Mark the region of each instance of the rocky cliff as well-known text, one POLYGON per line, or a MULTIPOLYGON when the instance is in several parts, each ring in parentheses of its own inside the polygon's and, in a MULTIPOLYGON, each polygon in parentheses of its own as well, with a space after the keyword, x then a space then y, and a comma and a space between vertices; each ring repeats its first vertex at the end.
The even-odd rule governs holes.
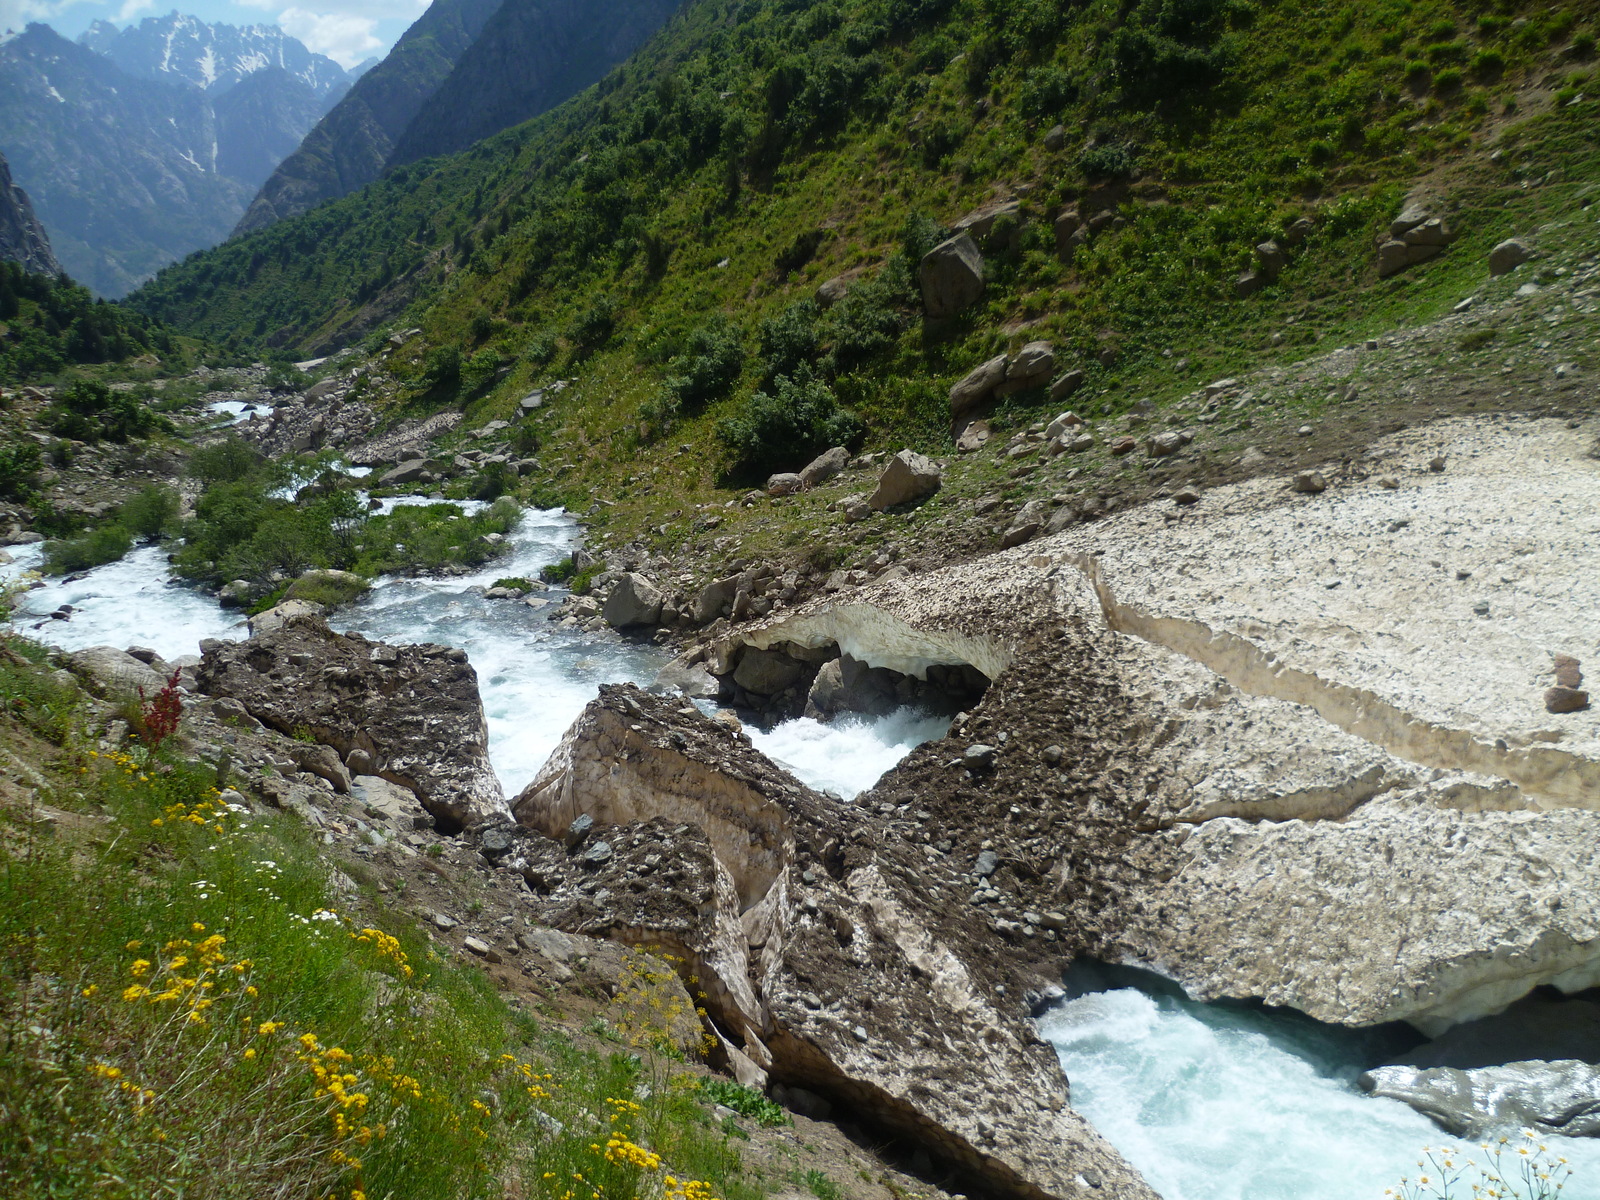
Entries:
POLYGON ((570 0, 507 0, 410 124, 389 158, 392 165, 459 151, 488 136, 540 114, 592 84, 645 43, 679 7, 680 0, 612 0, 599 4, 570 0))
POLYGON ((19 262, 32 273, 59 275, 62 269, 53 254, 46 231, 35 214, 27 194, 13 182, 6 159, 0 154, 0 260, 19 262))
POLYGON ((235 232, 243 233, 263 227, 358 189, 381 174, 399 137, 484 28, 501 0, 438 0, 402 36, 386 58, 360 78, 347 95, 308 133, 299 148, 279 165, 250 204, 235 232))

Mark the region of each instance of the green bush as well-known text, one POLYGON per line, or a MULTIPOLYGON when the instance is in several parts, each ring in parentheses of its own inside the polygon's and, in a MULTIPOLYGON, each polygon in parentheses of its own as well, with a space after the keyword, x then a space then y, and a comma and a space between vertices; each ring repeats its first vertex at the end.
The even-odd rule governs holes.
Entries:
POLYGON ((501 356, 492 349, 484 348, 472 355, 460 368, 460 382, 467 393, 476 393, 482 391, 492 383, 502 364, 501 356))
POLYGON ((667 388, 684 410, 692 412, 726 396, 740 377, 745 359, 745 350, 739 330, 720 313, 692 333, 683 354, 674 364, 678 371, 667 380, 667 388))
POLYGON ((177 492, 171 487, 153 484, 146 487, 121 505, 118 512, 118 523, 135 536, 153 539, 171 535, 178 515, 180 504, 177 492))
POLYGON ((191 456, 187 470, 188 475, 206 486, 221 482, 231 482, 243 479, 261 469, 266 461, 259 451, 231 433, 221 441, 197 448, 191 456))
POLYGON ((80 380, 67 387, 43 415, 43 423, 49 431, 60 436, 92 444, 102 441, 123 442, 169 426, 165 420, 127 391, 114 390, 99 381, 80 380))
POLYGON ((776 379, 770 390, 755 392, 736 413, 717 422, 716 435, 728 457, 725 475, 730 479, 756 481, 775 471, 792 468, 834 445, 855 445, 864 433, 864 426, 854 414, 839 407, 833 394, 824 383, 808 376, 784 377, 776 379))
POLYGON ((555 563, 548 565, 540 569, 539 578, 545 583, 555 585, 563 585, 573 578, 578 569, 569 555, 555 563))
POLYGON ((36 442, 21 439, 0 445, 0 499, 25 500, 31 497, 37 485, 37 472, 41 462, 41 450, 36 442))
POLYGON ((44 548, 44 561, 47 572, 54 574, 66 574, 85 570, 121 559, 132 546, 133 538, 128 530, 116 524, 107 524, 72 538, 47 542, 44 548))
POLYGON ((718 1078, 703 1078, 700 1083, 700 1093, 707 1101, 724 1106, 764 1127, 786 1126, 792 1124, 792 1120, 783 1108, 760 1093, 730 1080, 718 1078))

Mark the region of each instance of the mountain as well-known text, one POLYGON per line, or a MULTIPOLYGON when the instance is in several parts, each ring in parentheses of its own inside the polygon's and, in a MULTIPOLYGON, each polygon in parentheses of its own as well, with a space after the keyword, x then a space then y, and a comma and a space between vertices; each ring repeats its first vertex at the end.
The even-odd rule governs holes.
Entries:
POLYGON ((209 99, 195 87, 136 79, 89 49, 66 40, 44 25, 34 24, 0 48, 0 133, 16 179, 28 189, 40 218, 51 231, 57 256, 70 274, 103 296, 118 297, 168 263, 224 239, 248 197, 249 185, 218 173, 218 125, 209 99))
POLYGON ((324 111, 323 100, 303 80, 276 66, 255 72, 212 100, 218 131, 217 172, 255 188, 265 182, 281 162, 296 149, 307 130, 313 127, 324 111))
POLYGON ((590 0, 506 0, 432 96, 428 98, 389 156, 389 166, 462 150, 484 138, 548 110, 592 84, 645 43, 680 6, 680 0, 613 0, 599 5, 590 0))
POLYGON ((436 0, 404 34, 383 61, 365 72, 264 184, 239 223, 237 232, 255 230, 352 192, 380 175, 397 140, 494 14, 501 0, 436 0))
POLYGON ((150 17, 121 29, 104 20, 97 20, 79 38, 78 43, 108 58, 129 75, 142 79, 187 83, 216 96, 270 69, 280 71, 309 89, 313 96, 330 104, 348 89, 352 77, 336 61, 315 53, 275 25, 233 26, 209 23, 175 11, 163 17, 150 17))
POLYGON ((0 154, 0 261, 15 262, 31 273, 42 275, 60 275, 61 268, 52 251, 44 228, 37 218, 27 194, 12 181, 9 166, 0 154))

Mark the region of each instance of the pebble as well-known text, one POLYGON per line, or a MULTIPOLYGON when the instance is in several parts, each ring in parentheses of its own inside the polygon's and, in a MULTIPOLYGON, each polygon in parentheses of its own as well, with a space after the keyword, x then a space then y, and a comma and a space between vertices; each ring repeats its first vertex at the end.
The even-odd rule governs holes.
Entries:
POLYGON ((431 915, 431 921, 436 928, 442 931, 448 931, 457 927, 459 922, 443 913, 436 912, 431 915))

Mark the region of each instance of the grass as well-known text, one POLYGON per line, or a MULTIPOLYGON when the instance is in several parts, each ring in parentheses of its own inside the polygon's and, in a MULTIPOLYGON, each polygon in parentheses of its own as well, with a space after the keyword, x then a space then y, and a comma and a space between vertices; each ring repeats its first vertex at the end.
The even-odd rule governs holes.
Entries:
POLYGON ((229 1197, 525 1197, 755 1200, 732 1149, 701 1103, 698 1080, 659 1055, 596 1051, 509 1008, 477 970, 454 966, 404 924, 386 928, 327 894, 328 867, 314 839, 291 817, 236 811, 215 791, 215 769, 137 747, 102 751, 87 736, 85 698, 49 678, 42 651, 13 638, 0 647, 0 740, 17 761, 30 760, 49 782, 30 800, 11 793, 0 811, 0 1170, 17 1200, 75 1195, 229 1197), (40 816, 45 803, 72 814, 53 836, 40 816))

